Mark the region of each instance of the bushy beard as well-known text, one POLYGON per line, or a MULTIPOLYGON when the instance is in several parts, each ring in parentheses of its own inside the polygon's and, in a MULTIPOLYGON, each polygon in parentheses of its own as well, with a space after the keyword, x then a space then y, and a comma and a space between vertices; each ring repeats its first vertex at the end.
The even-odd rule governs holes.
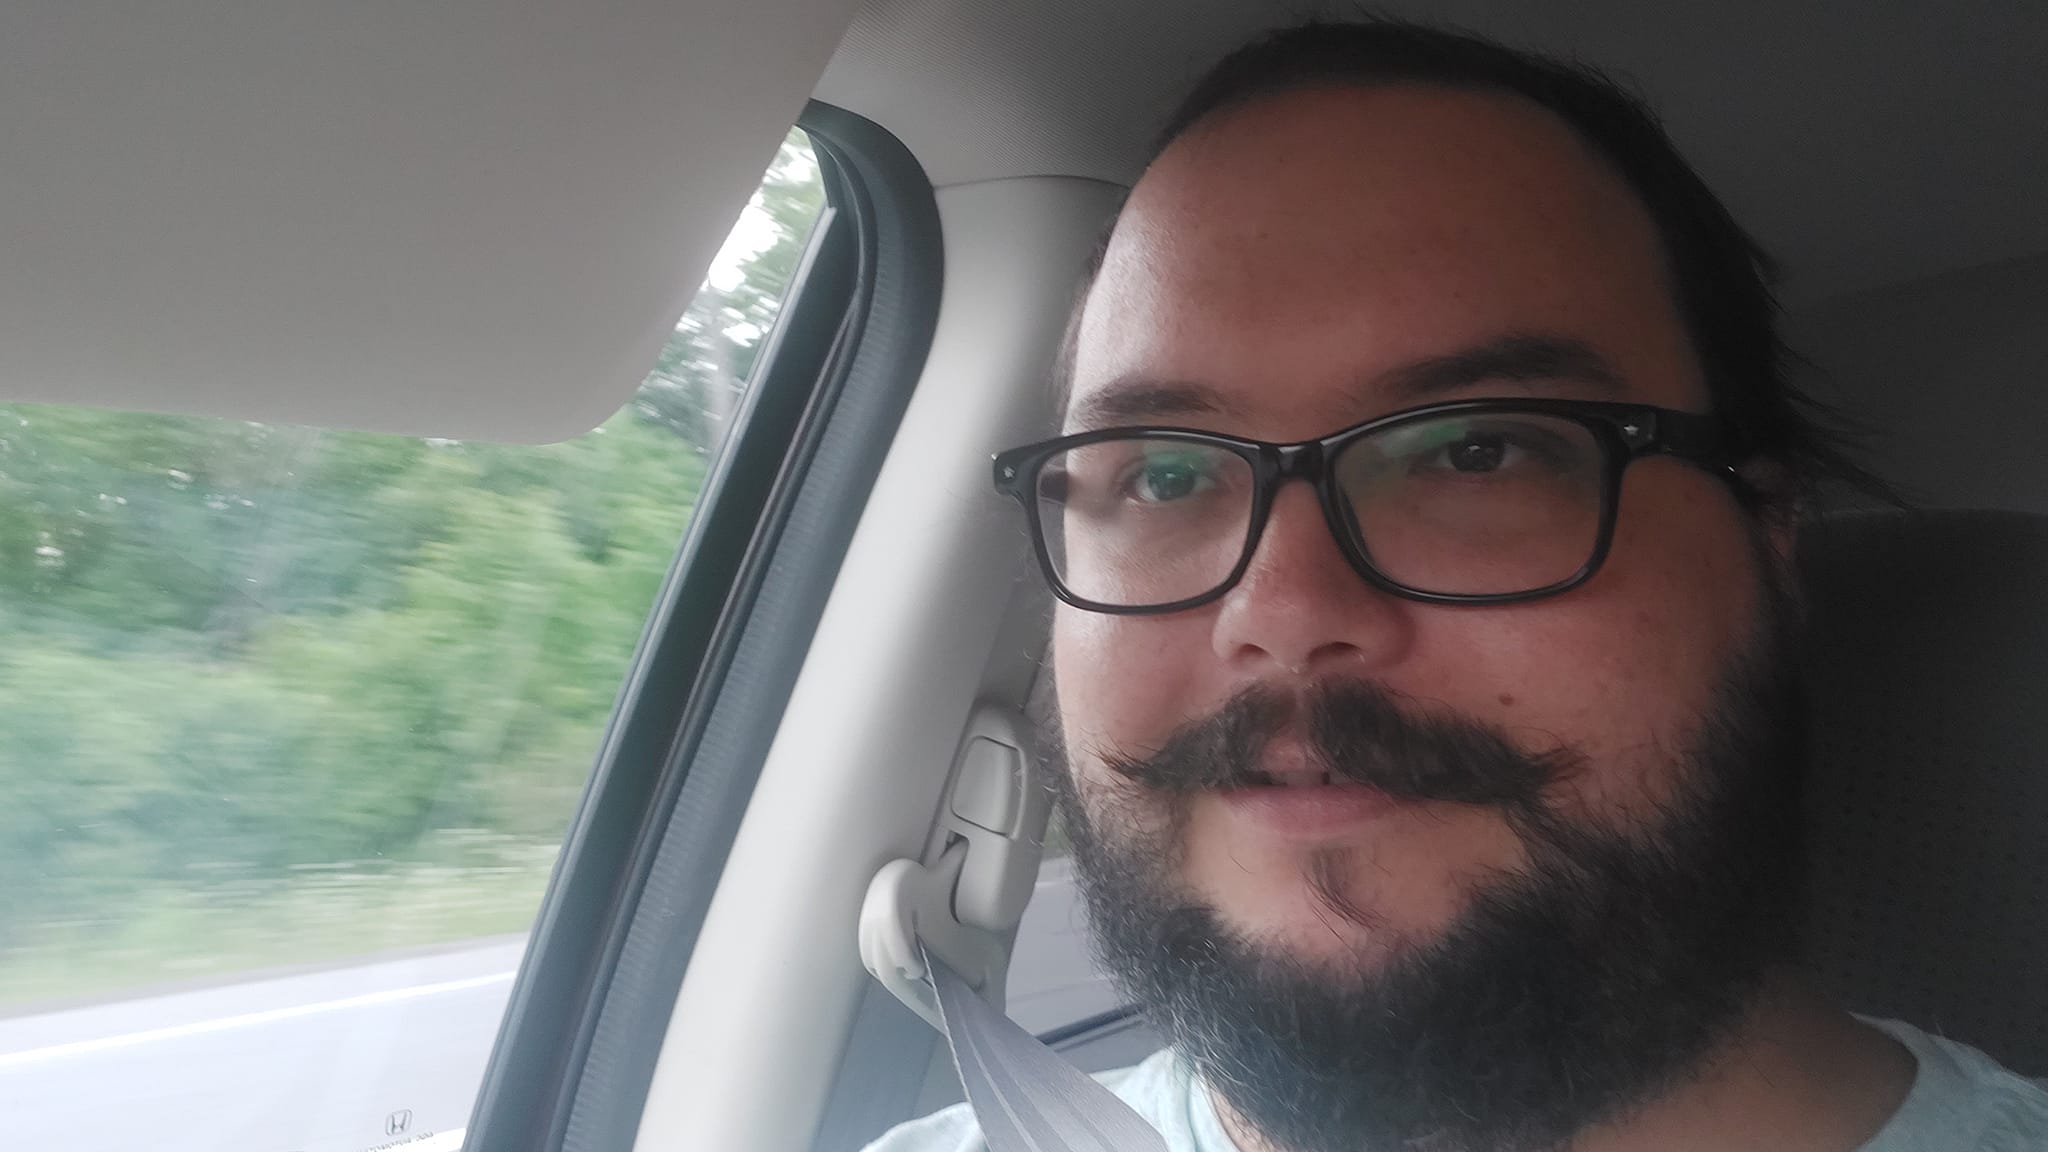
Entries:
MULTIPOLYGON (((1545 801, 1546 789, 1581 758, 1568 749, 1530 756, 1492 728, 1459 716, 1408 713, 1383 690, 1354 680, 1325 683, 1308 699, 1300 727, 1333 779, 1373 785, 1399 798, 1495 806, 1526 847, 1528 867, 1476 889, 1450 928, 1425 946, 1397 948, 1370 972, 1334 971, 1237 934, 1178 881, 1188 797, 1199 790, 1259 783, 1260 748, 1296 715, 1296 701, 1252 689, 1143 760, 1108 761, 1119 780, 1102 801, 1085 806, 1065 772, 1053 772, 1102 962, 1213 1092, 1272 1145, 1295 1152, 1552 1150, 1593 1124, 1617 1119, 1682 1082, 1740 1022, 1770 968, 1793 954, 1804 701, 1785 658, 1790 614, 1773 609, 1755 650, 1735 664, 1670 766, 1674 787, 1649 824, 1623 829, 1566 817, 1545 801)), ((1310 861, 1308 881, 1327 910, 1370 930, 1370 921, 1343 896, 1348 857, 1335 849, 1310 861)))

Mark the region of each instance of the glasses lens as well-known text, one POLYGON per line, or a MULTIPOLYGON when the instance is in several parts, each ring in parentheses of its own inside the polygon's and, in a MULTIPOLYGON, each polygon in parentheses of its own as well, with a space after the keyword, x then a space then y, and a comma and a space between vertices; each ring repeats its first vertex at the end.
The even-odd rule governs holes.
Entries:
POLYGON ((1223 584, 1241 559, 1247 539, 1255 476, 1250 463, 1233 452, 1196 442, 1166 438, 1133 438, 1107 441, 1068 450, 1047 460, 1040 469, 1036 497, 1048 554, 1063 585, 1080 598, 1115 607, 1153 607, 1200 596, 1223 584))
POLYGON ((1348 444, 1335 463, 1337 485, 1350 511, 1357 541, 1376 568, 1393 582, 1416 591, 1453 595, 1502 595, 1539 590, 1571 579, 1590 561, 1597 546, 1605 496, 1605 455, 1589 429, 1573 421, 1537 415, 1453 414, 1398 424, 1348 444))

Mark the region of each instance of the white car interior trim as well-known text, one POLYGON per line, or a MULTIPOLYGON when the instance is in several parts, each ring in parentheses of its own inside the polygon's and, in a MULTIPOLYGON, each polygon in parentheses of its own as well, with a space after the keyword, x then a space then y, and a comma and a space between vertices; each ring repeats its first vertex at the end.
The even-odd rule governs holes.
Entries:
POLYGON ((545 442, 580 434, 616 412, 645 375, 850 21, 855 0, 609 0, 599 5, 487 0, 273 3, 260 0, 31 0, 0 15, 0 264, 0 399, 71 403, 438 436, 545 442))
POLYGON ((854 537, 738 835, 678 997, 641 1122, 638 1149, 745 1148, 762 1152, 796 1152, 810 1148, 857 1006, 870 980, 855 949, 857 915, 868 881, 885 862, 923 850, 971 706, 995 683, 1011 684, 1019 707, 1037 653, 998 641, 1015 597, 1037 595, 1024 583, 1026 538, 989 491, 988 456, 1001 445, 1041 432, 1048 420, 1044 379, 1079 269, 1117 190, 1088 180, 1022 179, 939 190, 947 269, 939 320, 928 363, 854 537))

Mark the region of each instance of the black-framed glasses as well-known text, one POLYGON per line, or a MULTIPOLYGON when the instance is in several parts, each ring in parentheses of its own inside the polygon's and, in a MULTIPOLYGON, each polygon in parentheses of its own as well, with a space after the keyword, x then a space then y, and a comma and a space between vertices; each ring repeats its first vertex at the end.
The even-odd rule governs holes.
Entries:
POLYGON ((1730 438, 1719 417, 1636 404, 1550 399, 1483 399, 1433 404, 1382 416, 1316 440, 1285 445, 1184 428, 1142 426, 1082 432, 1008 450, 994 456, 995 487, 1023 507, 1041 566, 1055 595, 1078 608, 1114 614, 1167 613, 1211 603, 1239 582, 1251 562, 1280 485, 1295 478, 1313 484, 1330 529, 1353 568, 1371 584, 1404 598, 1435 603, 1479 604, 1521 601, 1562 593, 1595 574, 1610 547, 1624 470, 1637 458, 1664 453, 1734 478, 1730 438))

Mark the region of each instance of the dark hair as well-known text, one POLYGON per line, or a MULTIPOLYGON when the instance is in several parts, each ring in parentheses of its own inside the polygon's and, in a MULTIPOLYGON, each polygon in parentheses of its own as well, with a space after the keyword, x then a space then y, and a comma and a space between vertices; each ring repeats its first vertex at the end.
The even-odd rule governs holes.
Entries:
MULTIPOLYGON (((1166 123, 1153 156, 1207 118, 1274 95, 1311 88, 1417 83, 1504 93, 1530 101, 1561 119, 1618 173, 1645 206, 1661 238, 1675 300, 1702 368, 1714 408, 1731 427, 1743 457, 1773 462, 1786 473, 1790 489, 1772 494, 1797 500, 1829 480, 1895 503, 1888 485, 1854 460, 1837 416, 1793 384, 1788 372, 1795 359, 1780 337, 1775 264, 1687 163, 1644 102, 1593 68, 1511 48, 1472 35, 1406 22, 1376 19, 1343 23, 1315 22, 1278 31, 1229 54, 1200 79, 1166 123)), ((1107 231, 1091 260, 1060 357, 1058 389, 1070 388, 1079 315, 1108 243, 1107 231)))

